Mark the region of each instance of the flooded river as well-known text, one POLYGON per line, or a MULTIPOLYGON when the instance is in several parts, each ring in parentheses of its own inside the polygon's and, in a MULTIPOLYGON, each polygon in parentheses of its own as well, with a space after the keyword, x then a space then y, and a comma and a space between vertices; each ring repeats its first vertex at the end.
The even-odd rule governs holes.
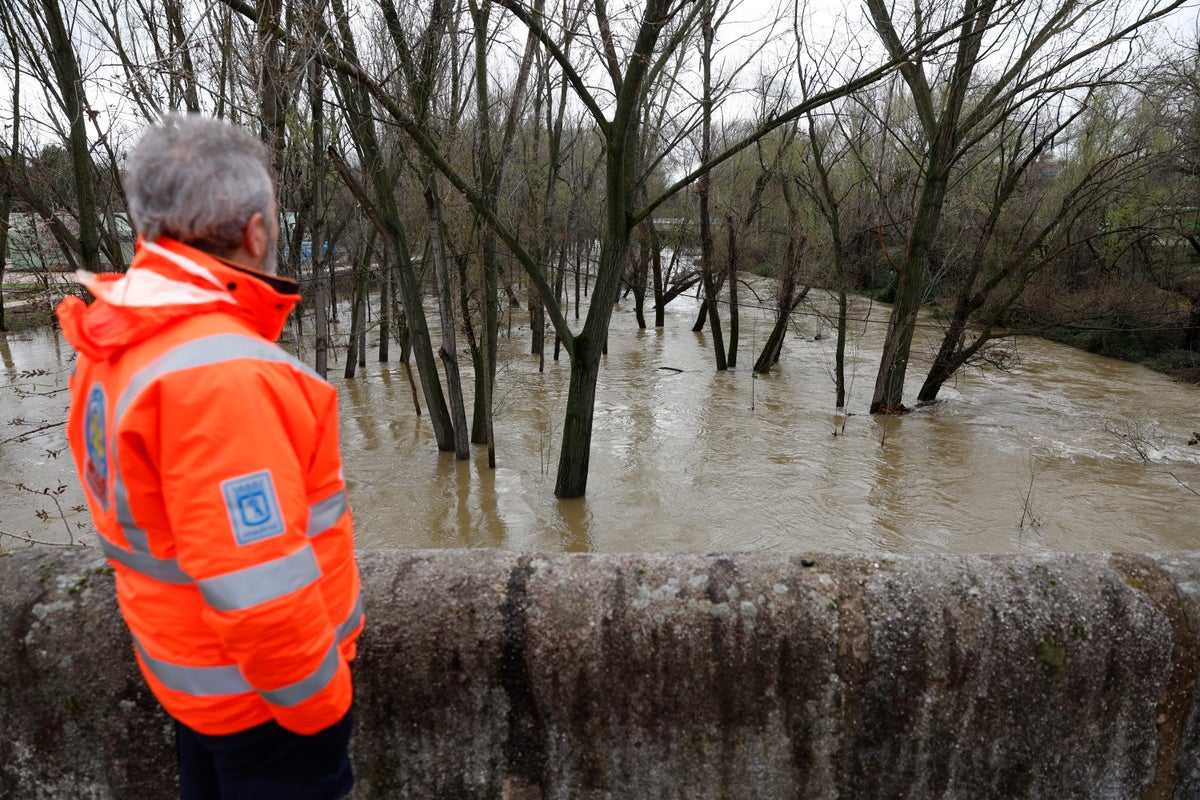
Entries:
MULTIPOLYGON (((585 500, 557 501, 553 491, 569 364, 547 361, 544 373, 528 350, 526 319, 514 310, 496 398, 497 470, 489 470, 483 449, 465 463, 437 451, 426 419, 415 417, 405 365, 369 363, 353 380, 342 379, 340 364, 329 373, 340 394, 343 449, 360 548, 495 547, 552 552, 698 552, 752 550, 916 553, 921 552, 1144 551, 1200 549, 1200 446, 1188 443, 1200 426, 1200 388, 1177 384, 1149 370, 1028 337, 1007 344, 1020 359, 1012 371, 966 371, 942 392, 944 401, 898 419, 867 416, 887 308, 862 302, 855 309, 848 417, 833 410, 833 332, 828 321, 803 305, 774 374, 754 378, 750 368, 771 325, 768 313, 744 310, 738 369, 715 373, 706 333, 691 332, 697 303, 684 297, 671 305, 665 329, 638 331, 629 305, 617 307, 599 387, 588 491, 585 500)), ((0 550, 22 546, 15 536, 42 541, 91 540, 62 428, 72 351, 50 330, 0 337, 0 533, 0 550)), ((914 398, 928 363, 929 346, 915 345, 908 396, 914 398)))

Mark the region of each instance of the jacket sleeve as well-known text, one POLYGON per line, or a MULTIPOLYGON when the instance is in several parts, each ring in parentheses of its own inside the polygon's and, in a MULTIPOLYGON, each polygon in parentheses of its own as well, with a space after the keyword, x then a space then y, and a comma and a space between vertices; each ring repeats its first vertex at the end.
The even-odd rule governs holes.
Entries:
POLYGON ((245 358, 189 369, 170 376, 160 387, 160 467, 166 508, 181 568, 196 582, 205 601, 204 615, 248 683, 260 694, 281 726, 301 734, 315 733, 338 721, 351 706, 350 672, 336 645, 334 625, 317 584, 322 572, 306 533, 309 512, 305 475, 322 430, 298 382, 310 379, 288 364, 245 358))

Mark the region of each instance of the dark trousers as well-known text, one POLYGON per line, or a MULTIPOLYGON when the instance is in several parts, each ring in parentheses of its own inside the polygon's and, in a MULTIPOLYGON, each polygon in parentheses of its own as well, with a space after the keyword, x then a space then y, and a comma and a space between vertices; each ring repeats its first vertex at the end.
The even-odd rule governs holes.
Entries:
POLYGON ((340 721, 310 737, 288 731, 272 721, 235 734, 215 736, 201 734, 180 723, 176 723, 181 800, 334 800, 347 796, 354 784, 348 748, 352 726, 352 712, 340 721))

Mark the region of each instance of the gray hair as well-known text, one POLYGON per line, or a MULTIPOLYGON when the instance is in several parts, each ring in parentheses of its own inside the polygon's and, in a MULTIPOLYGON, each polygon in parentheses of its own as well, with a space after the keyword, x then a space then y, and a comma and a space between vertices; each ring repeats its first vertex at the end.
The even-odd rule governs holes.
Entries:
POLYGON ((167 114, 160 125, 150 128, 136 145, 129 158, 124 182, 132 221, 139 235, 149 242, 165 235, 220 257, 236 251, 250 217, 258 211, 268 220, 272 212, 273 188, 265 147, 248 132, 224 121, 205 117, 167 114))

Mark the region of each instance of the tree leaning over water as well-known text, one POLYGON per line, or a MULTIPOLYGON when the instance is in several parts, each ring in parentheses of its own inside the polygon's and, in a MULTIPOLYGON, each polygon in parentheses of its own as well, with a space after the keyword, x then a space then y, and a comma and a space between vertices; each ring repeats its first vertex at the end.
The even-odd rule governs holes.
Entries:
MULTIPOLYGON (((1160 159, 1147 146, 1153 127, 1132 127, 1096 110, 1107 105, 1094 89, 1075 102, 1050 91, 1024 112, 1014 111, 995 129, 970 183, 986 186, 986 195, 973 205, 981 211, 961 215, 974 224, 974 235, 963 234, 963 242, 974 241, 958 262, 945 268, 947 286, 954 287, 941 340, 917 400, 930 403, 956 371, 976 358, 985 363, 997 361, 987 352, 988 343, 1004 331, 1002 325, 1036 276, 1076 249, 1101 246, 1104 241, 1127 235, 1115 220, 1103 227, 1088 223, 1097 211, 1120 203, 1128 187, 1148 184, 1160 159), (1054 140, 1069 137, 1107 141, 1103 148, 1080 147, 1069 165, 1059 165, 1047 157, 1054 140), (1053 190, 1046 173, 1061 172, 1053 190)), ((997 355, 1003 360, 1007 351, 1002 348, 997 355)))
POLYGON ((900 64, 899 70, 923 133, 920 156, 920 187, 909 225, 905 254, 897 265, 897 287, 870 412, 897 413, 904 411, 904 386, 918 315, 927 298, 945 202, 955 168, 978 141, 1015 111, 1050 91, 1086 88, 1112 80, 1124 55, 1116 46, 1136 47, 1140 30, 1183 5, 1184 0, 1165 0, 1140 7, 1132 15, 1120 0, 1063 0, 1046 6, 1037 0, 951 0, 929 7, 917 4, 905 17, 883 0, 866 0, 880 41, 894 58, 910 47, 910 41, 924 37, 926 25, 962 23, 954 47, 928 56, 922 52, 900 64))

